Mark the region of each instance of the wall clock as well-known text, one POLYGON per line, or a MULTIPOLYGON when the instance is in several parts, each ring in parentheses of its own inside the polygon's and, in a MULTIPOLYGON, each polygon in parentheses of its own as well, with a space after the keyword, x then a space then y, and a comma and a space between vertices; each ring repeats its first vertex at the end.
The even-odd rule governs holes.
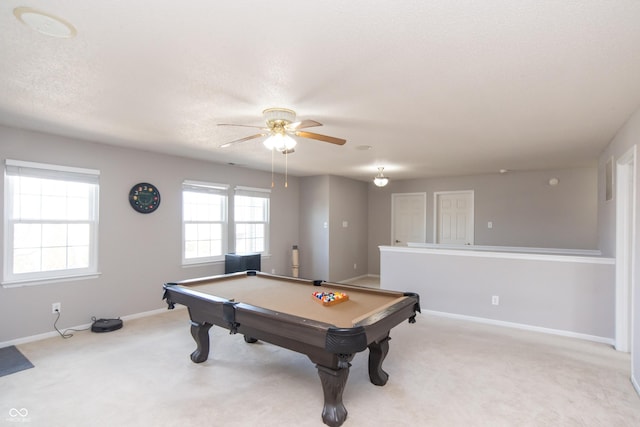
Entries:
POLYGON ((150 213, 155 211, 158 207, 161 200, 159 191, 154 185, 147 183, 139 183, 132 187, 129 193, 129 201, 133 209, 140 213, 150 213))

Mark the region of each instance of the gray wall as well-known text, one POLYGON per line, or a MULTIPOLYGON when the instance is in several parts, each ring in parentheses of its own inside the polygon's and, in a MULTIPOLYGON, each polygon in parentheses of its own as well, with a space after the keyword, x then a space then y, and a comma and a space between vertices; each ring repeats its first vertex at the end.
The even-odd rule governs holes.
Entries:
POLYGON ((300 247, 300 276, 311 279, 341 281, 368 274, 368 257, 367 248, 368 238, 367 183, 338 176, 300 177, 300 215, 300 232, 301 242, 307 242, 300 247))
MULTIPOLYGON (((0 288, 0 342, 53 331, 54 317, 51 313, 51 302, 62 302, 62 315, 58 326, 63 328, 89 323, 92 317, 118 317, 163 308, 162 286, 165 282, 223 273, 224 263, 187 267, 181 267, 181 185, 184 179, 266 188, 271 186, 271 173, 128 149, 4 127, 0 127, 0 154, 2 163, 7 158, 96 169, 100 170, 99 278, 52 283, 14 288, 0 288), (127 195, 133 185, 141 181, 154 183, 161 191, 162 201, 158 210, 148 215, 137 214, 129 205, 127 195)), ((290 176, 288 188, 275 187, 271 195, 271 257, 263 260, 263 271, 291 274, 291 245, 299 243, 299 179, 290 176)), ((0 203, 4 206, 4 186, 0 186, 0 203)))
POLYGON ((614 333, 614 306, 615 291, 612 285, 615 267, 612 259, 559 255, 537 255, 432 249, 387 247, 382 249, 382 263, 381 288, 415 292, 421 295, 421 309, 450 314, 550 329, 575 336, 581 335, 602 342, 612 342, 614 333), (499 305, 492 305, 492 296, 499 296, 499 305))
MULTIPOLYGON (((615 192, 612 201, 605 201, 605 165, 607 160, 613 156, 614 162, 635 145, 640 144, 640 108, 618 132, 614 139, 600 157, 598 169, 599 180, 598 193, 598 208, 599 222, 598 231, 601 249, 605 255, 611 256, 615 255, 616 229, 616 219, 615 192)), ((640 354, 638 350, 640 342, 640 275, 637 270, 640 265, 640 242, 637 237, 640 226, 640 161, 636 156, 636 179, 635 210, 636 214, 635 223, 636 234, 633 242, 634 260, 636 271, 632 285, 631 318, 633 323, 632 328, 632 372, 635 376, 634 380, 637 388, 640 383, 640 354)))
POLYGON ((372 183, 369 184, 369 190, 368 209, 369 213, 368 236, 368 258, 369 274, 380 274, 380 254, 379 245, 391 245, 391 194, 397 191, 398 182, 391 181, 386 187, 379 188, 372 183))
POLYGON ((369 255, 369 273, 379 272, 379 255, 376 255, 378 245, 391 245, 391 193, 425 192, 427 196, 427 242, 433 243, 434 192, 445 191, 474 190, 475 210, 475 245, 540 247, 576 249, 598 249, 597 213, 597 189, 598 183, 597 167, 592 168, 580 168, 556 170, 512 172, 472 176, 393 181, 386 187, 381 189, 371 185, 369 192, 369 226, 370 238, 368 251, 369 255), (559 184, 553 187, 548 184, 550 178, 559 178, 559 184), (487 227, 489 220, 494 224, 492 230, 487 227))
POLYGON ((360 276, 366 275, 368 271, 368 257, 367 248, 368 238, 367 183, 330 175, 330 250, 329 259, 330 273, 329 277, 333 281, 341 281, 360 276))
POLYGON ((299 245, 300 277, 316 280, 329 280, 329 176, 317 176, 300 178, 300 238, 301 244, 299 245))

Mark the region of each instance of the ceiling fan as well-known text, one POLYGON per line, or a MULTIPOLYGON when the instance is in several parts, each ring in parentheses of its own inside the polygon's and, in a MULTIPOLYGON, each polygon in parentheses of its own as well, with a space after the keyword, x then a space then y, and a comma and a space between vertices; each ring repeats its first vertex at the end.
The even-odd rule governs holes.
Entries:
POLYGON ((218 124, 218 126, 232 126, 256 128, 261 129, 260 133, 228 142, 220 145, 220 148, 225 148, 238 143, 261 137, 269 136, 263 143, 268 149, 280 151, 284 154, 289 154, 293 152, 297 141, 290 136, 295 136, 313 139, 338 145, 344 145, 347 140, 301 130, 312 127, 323 126, 319 122, 312 120, 295 121, 296 117, 296 113, 292 110, 284 108, 268 108, 263 111, 263 116, 267 126, 258 126, 234 124, 218 124))

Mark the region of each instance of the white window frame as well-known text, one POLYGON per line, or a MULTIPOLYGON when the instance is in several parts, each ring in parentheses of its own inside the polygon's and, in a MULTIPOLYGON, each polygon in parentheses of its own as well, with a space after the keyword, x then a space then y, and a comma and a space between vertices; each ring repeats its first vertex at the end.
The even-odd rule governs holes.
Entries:
POLYGON ((265 256, 269 256, 270 250, 270 208, 271 202, 270 198, 271 194, 271 190, 269 189, 258 188, 237 186, 235 187, 234 202, 234 246, 237 254, 237 226, 240 224, 264 224, 264 229, 265 233, 264 240, 264 251, 248 252, 249 253, 259 253, 265 256), (243 196, 261 198, 267 199, 267 203, 264 221, 238 221, 238 218, 235 200, 236 196, 243 196))
POLYGON ((181 245, 182 249, 182 265, 190 265, 223 261, 228 250, 228 229, 229 185, 199 181, 185 180, 182 185, 182 241, 181 245), (186 258, 186 228, 187 224, 192 224, 199 221, 186 221, 184 214, 184 191, 198 192, 223 196, 224 204, 221 221, 204 221, 202 222, 221 224, 222 236, 222 241, 221 254, 214 256, 207 256, 186 258))
MULTIPOLYGON (((99 186, 100 170, 6 159, 4 181, 5 185, 4 210, 4 252, 3 269, 4 275, 2 285, 6 287, 19 286, 91 277, 98 275, 99 186), (69 268, 18 273, 14 273, 14 232, 16 224, 89 224, 88 266, 81 268, 69 268), (15 178, 23 177, 71 182, 78 182, 95 185, 89 195, 87 209, 88 219, 59 218, 40 218, 34 219, 22 218, 15 214, 16 195, 11 181, 15 178)), ((40 197, 47 197, 45 193, 40 197)))

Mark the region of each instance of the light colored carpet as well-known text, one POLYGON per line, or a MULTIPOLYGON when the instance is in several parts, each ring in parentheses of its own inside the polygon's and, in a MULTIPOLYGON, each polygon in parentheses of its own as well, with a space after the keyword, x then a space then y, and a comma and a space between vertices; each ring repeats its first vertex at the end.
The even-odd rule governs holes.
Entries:
MULTIPOLYGON (((55 427, 114 426, 321 426, 322 390, 315 367, 305 356, 264 343, 246 344, 241 336, 216 327, 211 329, 212 346, 209 361, 194 365, 188 357, 195 346, 190 334, 188 312, 182 309, 126 322, 122 330, 106 333, 77 332, 71 339, 54 338, 18 346, 36 367, 0 378, 0 424, 55 427)), ((391 331, 390 352, 383 366, 391 377, 385 387, 374 386, 368 381, 366 352, 355 357, 343 399, 349 413, 344 427, 375 426, 640 426, 640 400, 630 382, 630 358, 606 345, 555 336, 420 314, 416 324, 403 323, 391 331)))

